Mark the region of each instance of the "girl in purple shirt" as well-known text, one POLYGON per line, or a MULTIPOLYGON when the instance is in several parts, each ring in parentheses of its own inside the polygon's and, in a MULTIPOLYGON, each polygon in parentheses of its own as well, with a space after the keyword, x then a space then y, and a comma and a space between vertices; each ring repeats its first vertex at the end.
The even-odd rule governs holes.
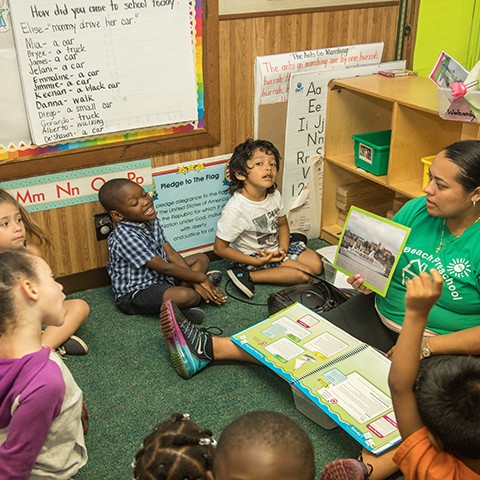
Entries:
POLYGON ((48 348, 42 346, 42 325, 61 326, 65 319, 65 312, 63 287, 53 279, 52 271, 43 259, 23 251, 0 251, 0 480, 16 480, 54 478, 60 480, 72 478, 87 461, 82 424, 82 393, 69 371, 59 356, 48 348))

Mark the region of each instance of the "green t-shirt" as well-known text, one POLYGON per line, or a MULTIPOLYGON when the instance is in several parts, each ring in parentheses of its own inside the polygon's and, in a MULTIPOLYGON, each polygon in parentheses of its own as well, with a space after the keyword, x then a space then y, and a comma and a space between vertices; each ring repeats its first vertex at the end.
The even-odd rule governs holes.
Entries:
POLYGON ((429 314, 427 328, 440 334, 445 334, 466 329, 480 325, 480 221, 466 229, 460 237, 456 238, 444 225, 443 247, 437 254, 436 250, 440 244, 444 222, 443 218, 431 216, 426 209, 425 196, 410 200, 395 216, 393 220, 403 225, 410 227, 411 231, 394 273, 386 297, 376 297, 377 308, 383 316, 401 325, 405 315, 405 305, 406 281, 422 271, 428 271, 435 267, 443 277, 444 283, 442 295, 429 314))

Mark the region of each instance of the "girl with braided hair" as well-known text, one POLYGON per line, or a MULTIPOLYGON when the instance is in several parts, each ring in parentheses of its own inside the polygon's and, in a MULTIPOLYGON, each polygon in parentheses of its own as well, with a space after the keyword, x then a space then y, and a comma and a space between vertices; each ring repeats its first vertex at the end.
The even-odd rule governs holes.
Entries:
POLYGON ((188 414, 173 413, 170 419, 158 424, 144 440, 134 459, 132 466, 135 480, 212 480, 212 466, 216 443, 211 431, 204 429, 192 421, 188 414))

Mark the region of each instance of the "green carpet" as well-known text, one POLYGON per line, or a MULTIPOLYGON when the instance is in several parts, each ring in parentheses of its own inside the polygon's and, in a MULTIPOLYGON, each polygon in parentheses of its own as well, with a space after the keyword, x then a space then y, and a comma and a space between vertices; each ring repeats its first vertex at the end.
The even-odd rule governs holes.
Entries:
MULTIPOLYGON (((83 392, 90 415, 90 425, 86 440, 90 460, 75 478, 96 480, 131 479, 131 462, 140 443, 154 425, 168 417, 173 412, 189 412, 193 420, 214 432, 217 438, 225 425, 241 414, 255 410, 273 410, 283 412, 297 421, 309 433, 314 445, 318 473, 328 461, 347 456, 357 456, 360 446, 340 428, 327 431, 312 422, 295 409, 290 387, 278 376, 263 366, 231 362, 219 363, 210 366, 190 380, 186 381, 177 376, 170 363, 168 352, 163 341, 157 317, 129 316, 122 313, 115 306, 110 286, 80 293, 72 296, 86 300, 91 308, 90 318, 77 333, 89 344, 89 354, 83 357, 66 357, 66 362, 83 392)), ((205 326, 215 325, 221 328, 225 335, 231 335, 267 317, 266 299, 269 293, 281 287, 257 285, 253 302, 265 304, 260 306, 248 305, 232 298, 223 306, 203 305, 206 316, 205 326)), ((226 271, 227 261, 216 261, 210 267, 226 271)), ((326 244, 320 240, 310 241, 310 247, 318 248, 326 244)), ((230 283, 229 288, 239 296, 234 286, 230 283)), ((224 292, 226 279, 219 285, 224 292)))

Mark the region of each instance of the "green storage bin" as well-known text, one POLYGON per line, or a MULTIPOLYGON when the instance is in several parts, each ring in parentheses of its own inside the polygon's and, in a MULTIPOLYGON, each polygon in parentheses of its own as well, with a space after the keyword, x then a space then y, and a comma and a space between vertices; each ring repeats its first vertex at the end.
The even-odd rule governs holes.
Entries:
POLYGON ((351 135, 354 141, 355 165, 375 175, 385 175, 388 170, 388 165, 391 136, 391 130, 385 130, 381 131, 371 132, 361 134, 351 135))

